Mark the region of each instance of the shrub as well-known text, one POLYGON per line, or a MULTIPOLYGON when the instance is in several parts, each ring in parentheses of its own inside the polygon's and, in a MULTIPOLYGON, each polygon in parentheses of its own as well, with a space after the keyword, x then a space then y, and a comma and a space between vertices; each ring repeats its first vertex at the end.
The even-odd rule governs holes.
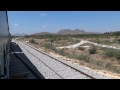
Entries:
POLYGON ((78 56, 77 55, 77 59, 87 61, 85 62, 90 62, 90 57, 88 55, 84 55, 82 54, 78 56))
POLYGON ((120 41, 118 41, 118 44, 120 44, 120 41))
POLYGON ((86 48, 80 47, 78 47, 79 50, 84 51, 85 49, 86 48))
POLYGON ((45 43, 44 46, 45 48, 50 49, 56 52, 57 49, 52 45, 49 43, 45 43))
POLYGON ((106 44, 111 44, 110 40, 105 40, 101 41, 101 43, 106 44))
POLYGON ((89 49, 89 53, 91 54, 95 54, 97 51, 97 49, 93 44, 92 48, 89 49))
POLYGON ((108 49, 105 51, 105 55, 108 57, 115 57, 116 59, 120 59, 120 50, 114 49, 108 49))
POLYGON ((105 47, 101 47, 99 48, 104 51, 108 48, 105 47))
POLYGON ((59 53, 60 55, 64 55, 65 57, 65 54, 64 49, 56 49, 54 46, 49 43, 45 43, 44 46, 45 48, 50 49, 54 51, 56 52, 54 53, 59 53))
POLYGON ((95 38, 97 39, 89 40, 96 43, 100 43, 101 41, 100 42, 99 38, 95 38))
POLYGON ((29 42, 35 44, 36 44, 35 40, 34 39, 30 39, 29 42))
POLYGON ((108 57, 115 57, 115 53, 116 53, 114 49, 108 49, 105 51, 105 55, 108 57))
POLYGON ((58 53, 61 55, 65 56, 65 54, 64 49, 61 49, 57 50, 57 54, 58 53))
POLYGON ((115 38, 118 38, 118 36, 115 36, 115 38))
POLYGON ((45 48, 50 49, 51 45, 46 43, 44 45, 45 48))
POLYGON ((119 60, 120 60, 120 50, 115 50, 115 58, 119 60))
POLYGON ((71 39, 74 41, 72 42, 78 43, 81 41, 77 38, 71 39))

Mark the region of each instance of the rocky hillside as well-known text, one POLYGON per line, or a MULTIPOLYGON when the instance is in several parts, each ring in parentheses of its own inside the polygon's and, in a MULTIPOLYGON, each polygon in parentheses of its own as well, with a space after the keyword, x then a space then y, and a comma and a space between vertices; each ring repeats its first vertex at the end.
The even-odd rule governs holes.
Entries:
POLYGON ((42 32, 33 34, 34 35, 53 35, 55 33, 45 32, 42 32))
POLYGON ((94 34, 94 32, 87 32, 83 30, 75 29, 76 30, 67 29, 63 29, 61 30, 56 33, 45 32, 41 32, 33 34, 31 35, 52 35, 56 34, 61 35, 66 35, 70 34, 71 35, 84 34, 94 34))
POLYGON ((59 30, 61 31, 57 32, 57 34, 64 35, 71 34, 71 35, 84 34, 93 34, 93 32, 87 32, 83 30, 75 29, 76 30, 66 29, 62 29, 64 30, 59 30))
POLYGON ((24 36, 28 34, 23 33, 16 33, 12 35, 15 36, 24 36))

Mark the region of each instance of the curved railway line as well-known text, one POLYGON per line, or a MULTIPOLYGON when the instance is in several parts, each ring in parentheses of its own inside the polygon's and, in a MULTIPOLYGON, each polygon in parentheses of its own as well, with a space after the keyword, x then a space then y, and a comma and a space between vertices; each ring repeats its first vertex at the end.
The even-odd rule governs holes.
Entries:
POLYGON ((55 68, 59 68, 59 64, 62 64, 60 65, 64 66, 64 68, 63 73, 64 71, 67 72, 67 68, 72 69, 70 70, 74 72, 77 73, 75 74, 71 76, 76 76, 76 74, 77 74, 77 77, 75 78, 82 79, 80 78, 87 79, 98 79, 85 73, 67 64, 61 61, 60 61, 57 59, 44 52, 37 49, 29 45, 24 43, 24 44, 20 42, 16 42, 31 54, 31 55, 35 57, 47 67, 52 70, 55 74, 58 74, 56 75, 60 77, 59 78, 63 79, 72 78, 74 78, 70 76, 70 74, 73 74, 68 71, 69 75, 69 77, 67 74, 66 77, 61 74, 56 70, 58 69, 54 70, 53 67, 50 67, 52 66, 48 64, 50 63, 43 62, 46 60, 43 60, 37 56, 40 56, 36 54, 39 53, 41 53, 43 56, 44 58, 44 56, 48 58, 46 59, 50 59, 50 58, 56 63, 54 64, 58 64, 58 67, 55 68), (34 53, 24 46, 25 45, 30 48, 34 50, 35 51, 37 52, 35 53, 34 53))

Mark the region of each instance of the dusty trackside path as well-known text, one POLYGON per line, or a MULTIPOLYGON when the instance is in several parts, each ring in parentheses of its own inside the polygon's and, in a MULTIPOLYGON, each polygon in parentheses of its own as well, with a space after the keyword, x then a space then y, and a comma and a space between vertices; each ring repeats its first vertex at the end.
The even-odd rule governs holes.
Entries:
POLYGON ((119 48, 115 46, 105 45, 92 42, 85 40, 81 40, 79 43, 67 46, 57 47, 57 49, 68 48, 74 48, 79 47, 79 46, 84 44, 85 43, 89 43, 99 47, 103 47, 116 49, 120 49, 120 46, 119 48))

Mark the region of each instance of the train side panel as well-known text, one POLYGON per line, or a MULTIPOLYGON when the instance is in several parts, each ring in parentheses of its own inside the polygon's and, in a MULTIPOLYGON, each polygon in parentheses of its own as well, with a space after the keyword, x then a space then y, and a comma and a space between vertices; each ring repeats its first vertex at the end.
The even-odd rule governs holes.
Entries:
POLYGON ((10 34, 9 30, 8 21, 7 11, 0 11, 0 78, 6 78, 10 75, 8 75, 9 63, 8 65, 9 61, 9 59, 8 61, 9 57, 9 52, 10 38, 10 34))

